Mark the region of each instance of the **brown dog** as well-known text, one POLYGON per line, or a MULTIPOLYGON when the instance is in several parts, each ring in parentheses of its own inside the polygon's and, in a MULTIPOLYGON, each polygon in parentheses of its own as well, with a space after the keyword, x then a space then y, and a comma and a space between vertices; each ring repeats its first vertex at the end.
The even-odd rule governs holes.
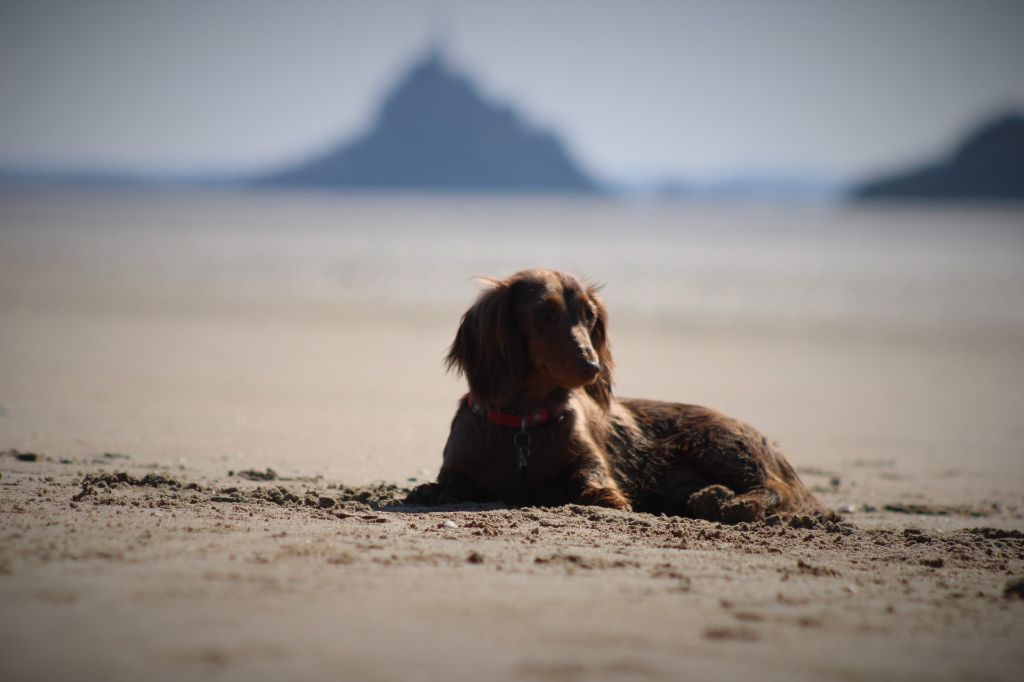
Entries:
POLYGON ((831 516, 804 486, 781 452, 752 427, 701 406, 613 398, 607 310, 594 288, 563 272, 529 269, 500 282, 495 279, 463 317, 447 358, 448 366, 466 375, 470 389, 455 413, 437 481, 412 490, 406 502, 424 504, 469 501, 500 501, 519 504, 554 505, 574 503, 705 518, 732 523, 761 519, 774 513, 784 518, 797 514, 831 516))

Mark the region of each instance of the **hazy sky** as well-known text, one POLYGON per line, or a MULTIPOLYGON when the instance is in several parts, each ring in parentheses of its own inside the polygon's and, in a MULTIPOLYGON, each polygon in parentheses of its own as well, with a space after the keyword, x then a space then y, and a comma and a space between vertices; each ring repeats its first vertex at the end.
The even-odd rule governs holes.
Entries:
POLYGON ((1024 107, 1024 1, 766 0, 699 2, 518 0, 514 2, 383 0, 359 2, 228 0, 30 0, 23 2, 0 1, 0 163, 177 172, 267 168, 344 139, 366 126, 378 101, 398 72, 427 47, 432 34, 445 33, 452 58, 477 78, 488 95, 517 104, 532 121, 558 129, 583 165, 601 177, 619 179, 670 175, 705 179, 738 172, 780 171, 850 177, 929 157, 948 146, 954 137, 993 112, 1024 107))

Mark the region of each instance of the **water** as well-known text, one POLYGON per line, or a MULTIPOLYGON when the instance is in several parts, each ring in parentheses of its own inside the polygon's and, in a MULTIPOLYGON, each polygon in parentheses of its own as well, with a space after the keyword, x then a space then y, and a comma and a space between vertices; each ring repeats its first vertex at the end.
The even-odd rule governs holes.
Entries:
POLYGON ((531 200, 337 196, 322 194, 167 194, 146 195, 48 194, 0 197, 0 294, 7 300, 33 290, 59 300, 89 295, 129 299, 149 306, 191 301, 267 304, 370 305, 432 308, 465 305, 476 289, 468 280, 475 275, 503 276, 526 267, 554 267, 608 284, 604 294, 618 316, 641 315, 673 321, 698 320, 832 323, 848 321, 898 325, 962 325, 1024 330, 1024 210, 1002 208, 696 207, 677 204, 646 205, 594 200, 531 200))

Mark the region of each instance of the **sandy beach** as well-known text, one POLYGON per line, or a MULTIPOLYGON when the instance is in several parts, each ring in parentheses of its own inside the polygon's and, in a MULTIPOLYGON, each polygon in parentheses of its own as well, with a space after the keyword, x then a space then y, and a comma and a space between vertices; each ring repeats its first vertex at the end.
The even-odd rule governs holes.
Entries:
POLYGON ((549 202, 499 204, 209 195, 128 197, 8 195, 0 199, 0 446, 0 677, 6 680, 103 679, 583 680, 587 679, 1012 680, 1024 664, 1024 420, 1024 237, 1019 210, 720 209, 549 202), (783 445, 803 479, 844 521, 808 527, 762 524, 735 526, 590 508, 406 507, 403 491, 434 477, 462 380, 444 373, 442 358, 460 315, 476 293, 472 275, 502 275, 530 265, 561 267, 606 282, 619 395, 705 404, 749 422, 783 445))

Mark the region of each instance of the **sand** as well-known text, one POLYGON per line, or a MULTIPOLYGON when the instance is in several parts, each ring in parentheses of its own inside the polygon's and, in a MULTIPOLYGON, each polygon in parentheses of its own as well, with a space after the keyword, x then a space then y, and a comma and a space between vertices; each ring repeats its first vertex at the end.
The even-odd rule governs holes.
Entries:
POLYGON ((2 596, 4 679, 111 679, 216 677, 226 679, 481 679, 664 679, 755 676, 771 679, 1015 679, 1021 667, 1022 587, 1012 579, 1024 575, 1024 532, 992 528, 993 517, 1019 525, 1019 514, 986 508, 928 507, 927 516, 882 510, 868 523, 826 523, 813 528, 760 524, 735 526, 582 507, 507 509, 495 506, 406 508, 396 485, 355 489, 323 480, 250 481, 238 474, 211 479, 110 454, 95 458, 22 462, 9 453, 4 459, 2 596), (934 519, 956 519, 956 531, 934 519))
POLYGON ((608 286, 620 394, 701 403, 745 419, 782 444, 810 487, 845 519, 809 528, 762 524, 734 526, 583 507, 509 509, 498 506, 405 507, 403 491, 433 477, 462 382, 443 373, 441 357, 473 288, 453 273, 462 297, 372 305, 289 294, 256 297, 142 277, 133 288, 45 245, 7 231, 0 265, 0 509, 0 678, 6 680, 107 679, 579 680, 588 679, 1017 679, 1024 663, 1024 457, 1020 447, 1024 398, 1024 335, 1015 325, 926 320, 869 322, 851 315, 825 321, 805 315, 766 324, 765 317, 658 314, 616 299, 614 279, 608 286))

